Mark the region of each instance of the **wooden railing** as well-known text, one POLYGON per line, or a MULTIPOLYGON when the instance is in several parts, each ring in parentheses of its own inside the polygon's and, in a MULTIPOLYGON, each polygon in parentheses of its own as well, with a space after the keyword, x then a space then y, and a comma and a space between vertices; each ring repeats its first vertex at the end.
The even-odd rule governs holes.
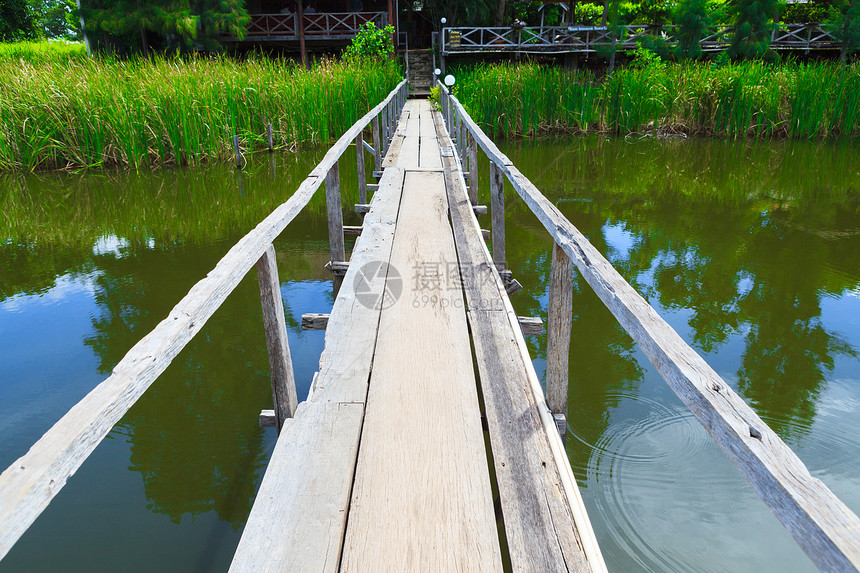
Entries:
MULTIPOLYGON (((716 372, 672 328, 585 237, 513 164, 482 131, 457 99, 440 82, 442 112, 449 130, 456 139, 455 152, 466 171, 476 171, 478 146, 490 160, 493 255, 497 267, 504 264, 504 197, 502 186, 505 177, 554 239, 549 296, 547 366, 547 405, 557 414, 567 412, 567 357, 569 350, 572 309, 572 265, 576 266, 585 280, 729 458, 740 470, 814 563, 823 571, 860 571, 860 519, 819 480, 813 477, 800 459, 716 372)), ((470 198, 475 205, 478 198, 476 181, 470 181, 470 198)))
POLYGON ((107 434, 198 332, 254 265, 257 269, 271 371, 276 420, 278 428, 295 412, 297 399, 285 325, 273 242, 310 200, 325 179, 331 255, 333 261, 345 261, 338 161, 352 142, 356 145, 360 200, 366 204, 366 189, 364 185, 364 151, 374 154, 376 170, 380 169, 382 155, 389 144, 394 125, 407 97, 407 84, 404 79, 385 99, 356 122, 332 147, 290 198, 234 245, 209 274, 195 285, 156 328, 140 340, 118 363, 109 377, 93 389, 35 443, 27 453, 12 464, 0 476, 0 560, 4 557, 107 434), (363 133, 368 124, 372 126, 374 146, 365 145, 363 133))
MULTIPOLYGON (((492 51, 512 51, 530 53, 580 52, 591 53, 614 46, 618 50, 635 49, 644 36, 656 36, 662 38, 670 47, 677 44, 676 34, 679 26, 630 25, 621 27, 621 33, 613 32, 612 28, 604 26, 500 27, 449 27, 443 29, 441 50, 443 54, 492 51)), ((781 50, 839 49, 839 43, 818 23, 802 24, 782 24, 772 34, 770 47, 781 50)), ((730 45, 734 32, 734 26, 714 26, 700 42, 703 51, 722 51, 730 45)))
MULTIPOLYGON (((354 37, 362 25, 371 21, 376 23, 379 28, 385 27, 388 16, 386 12, 345 12, 343 13, 304 13, 304 34, 309 39, 345 39, 354 37)), ((264 39, 293 40, 298 40, 298 14, 256 14, 251 16, 251 21, 247 30, 246 41, 252 41, 264 39)))

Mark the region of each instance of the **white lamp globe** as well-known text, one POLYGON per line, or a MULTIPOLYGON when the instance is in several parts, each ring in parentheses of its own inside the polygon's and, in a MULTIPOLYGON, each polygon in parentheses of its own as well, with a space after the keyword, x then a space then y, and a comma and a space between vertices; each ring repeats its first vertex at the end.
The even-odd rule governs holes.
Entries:
POLYGON ((449 74, 444 78, 444 82, 446 86, 450 87, 454 85, 455 81, 455 80, 454 76, 449 74))
POLYGON ((436 68, 434 71, 434 75, 438 76, 441 75, 441 70, 440 68, 436 68))
POLYGON ((442 19, 441 17, 441 22, 442 24, 446 24, 447 23, 447 19, 443 17, 442 19))

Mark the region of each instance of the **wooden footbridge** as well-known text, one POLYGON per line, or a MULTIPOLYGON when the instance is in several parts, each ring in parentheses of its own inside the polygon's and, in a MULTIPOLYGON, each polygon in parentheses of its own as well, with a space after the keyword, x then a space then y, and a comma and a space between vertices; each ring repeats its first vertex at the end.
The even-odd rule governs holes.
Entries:
POLYGON ((562 214, 517 169, 478 128, 456 99, 443 88, 441 112, 424 100, 407 100, 405 81, 341 137, 290 198, 233 247, 150 334, 143 338, 102 382, 0 476, 0 559, 4 556, 109 431, 198 331, 252 267, 257 268, 270 361, 274 409, 260 413, 261 424, 277 426, 278 439, 230 571, 606 571, 564 449, 574 265, 816 564, 826 571, 857 571, 860 566, 860 520, 826 488, 748 406, 656 313, 562 214), (328 209, 331 261, 336 297, 330 314, 304 316, 305 328, 326 328, 325 347, 308 398, 298 405, 272 242, 324 183, 328 209), (506 178, 555 239, 550 277, 546 395, 542 389, 523 338, 541 322, 515 315, 509 296, 520 286, 505 268, 504 187, 506 178), (365 172, 365 152, 371 152, 376 185, 359 178, 360 203, 353 208, 365 214, 361 227, 343 227, 338 160, 354 142, 360 175, 365 172), (477 164, 479 147, 489 158, 490 250, 475 213, 483 213, 477 164), (359 235, 347 257, 344 233, 359 235), (373 144, 363 141, 366 127, 372 127, 373 144))

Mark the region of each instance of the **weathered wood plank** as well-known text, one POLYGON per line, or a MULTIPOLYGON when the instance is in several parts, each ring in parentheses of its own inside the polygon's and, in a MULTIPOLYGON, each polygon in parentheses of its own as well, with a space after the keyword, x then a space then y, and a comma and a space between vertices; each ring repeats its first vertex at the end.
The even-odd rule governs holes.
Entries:
POLYGON ((278 431, 282 428, 285 420, 292 417, 297 405, 296 388, 287 334, 274 246, 270 246, 256 264, 261 298, 264 326, 269 360, 273 399, 278 431))
POLYGON ((382 169, 382 154, 379 116, 377 115, 372 118, 372 132, 374 156, 374 174, 382 169))
POLYGON ((568 383, 570 346, 573 311, 573 264, 561 248, 554 243, 551 259, 551 263, 548 308, 547 312, 548 324, 546 376, 547 404, 554 415, 567 416, 568 383))
MULTIPOLYGON (((540 317, 532 317, 518 316, 518 319, 523 335, 527 336, 540 335, 544 332, 543 322, 540 317)), ((303 321, 304 323, 304 316, 303 321)))
POLYGON ((231 567, 231 571, 308 571, 335 572, 339 568, 347 511, 372 363, 379 325, 382 297, 377 301, 355 291, 357 285, 366 293, 383 293, 387 270, 375 264, 390 259, 404 175, 395 167, 386 170, 364 222, 365 232, 356 241, 350 269, 330 314, 319 371, 314 380, 309 400, 300 404, 292 425, 281 433, 231 567))
POLYGON ((362 230, 362 226, 350 226, 344 225, 343 230, 345 235, 352 235, 356 236, 361 234, 362 230))
POLYGON ((626 281, 572 223, 503 155, 471 120, 454 97, 449 96, 483 149, 501 168, 517 192, 577 267, 584 278, 685 404, 789 531, 804 551, 820 569, 830 571, 860 571, 860 519, 819 480, 813 477, 799 458, 722 379, 626 281))
POLYGON ((490 191, 491 207, 492 229, 493 262, 500 271, 506 267, 505 224, 504 175, 499 167, 491 161, 490 166, 490 191))
POLYGON ((363 144, 363 132, 360 130, 355 140, 356 150, 356 158, 358 185, 359 197, 359 203, 367 203, 367 190, 366 175, 363 144))
MULTIPOLYGON (((413 307, 413 292, 382 312, 348 524, 342 564, 342 571, 501 571, 502 566, 465 315, 460 289, 448 289, 445 283, 429 280, 421 293, 440 300, 439 304, 413 307)), ((407 173, 391 261, 393 268, 408 269, 424 260, 445 267, 457 261, 447 215, 442 173, 407 173)))
MULTIPOLYGON (((450 176, 456 172, 455 158, 446 158, 446 182, 451 218, 469 311, 469 315, 490 434, 491 444, 505 523, 505 531, 514 571, 605 571, 605 566, 570 469, 569 463, 542 394, 515 314, 503 292, 504 287, 481 237, 477 220, 471 212, 462 175, 450 176), (481 277, 480 272, 490 272, 490 277, 481 277)), ((441 144, 445 146, 444 127, 437 117, 437 131, 441 144)))
POLYGON ((279 437, 230 568, 231 573, 292 571, 337 572, 352 480, 364 412, 364 404, 346 403, 302 402, 291 424, 284 427, 279 437))
POLYGON ((479 204, 479 177, 477 161, 477 139, 467 131, 468 147, 468 170, 469 196, 473 205, 479 204))
POLYGON ((330 315, 326 313, 303 313, 301 321, 301 330, 325 330, 327 326, 330 315))

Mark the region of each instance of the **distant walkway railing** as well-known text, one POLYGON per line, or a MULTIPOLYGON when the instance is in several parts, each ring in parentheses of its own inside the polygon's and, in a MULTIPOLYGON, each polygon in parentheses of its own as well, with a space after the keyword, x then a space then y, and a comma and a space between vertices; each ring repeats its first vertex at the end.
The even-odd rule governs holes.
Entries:
MULTIPOLYGON (((307 39, 348 39, 354 37, 358 32, 362 25, 368 22, 375 22, 379 28, 384 27, 388 20, 387 12, 344 12, 340 13, 304 13, 304 33, 307 39)), ((267 39, 291 41, 299 39, 298 14, 256 14, 251 16, 251 21, 248 27, 245 41, 258 41, 267 39)))
MULTIPOLYGON (((608 26, 569 26, 447 27, 442 30, 441 50, 443 54, 481 52, 567 53, 572 52, 592 53, 615 46, 616 50, 634 50, 646 35, 660 37, 670 46, 676 46, 678 26, 631 25, 620 27, 621 33, 616 34, 608 26)), ((771 48, 778 50, 822 50, 839 49, 840 43, 818 23, 803 24, 782 24, 774 31, 771 38, 771 48)), ((734 26, 713 26, 699 44, 705 52, 723 51, 730 45, 734 32, 734 26)))
POLYGON ((307 204, 325 180, 331 256, 334 261, 345 261, 339 168, 338 161, 353 141, 356 146, 360 200, 366 204, 364 151, 373 153, 376 172, 380 169, 382 158, 390 143, 398 117, 407 97, 407 83, 404 79, 385 99, 366 114, 341 136, 290 198, 234 245, 209 274, 197 283, 158 326, 145 336, 117 363, 110 376, 93 389, 35 443, 27 453, 9 466, 0 476, 0 561, 4 557, 109 432, 199 331, 251 269, 256 266, 260 289, 273 389, 274 412, 278 429, 293 415, 297 406, 296 389, 288 344, 273 242, 307 204), (373 147, 364 142, 363 131, 372 124, 373 147))
MULTIPOLYGON (((498 263, 504 260, 504 204, 503 181, 505 177, 554 239, 550 278, 546 380, 548 405, 555 415, 567 412, 566 387, 572 313, 572 264, 578 268, 582 276, 679 397, 741 472, 814 563, 823 571, 860 572, 860 519, 819 480, 813 477, 800 459, 746 403, 619 273, 587 239, 513 164, 471 118, 456 98, 437 80, 440 90, 443 115, 449 131, 456 140, 454 152, 471 173, 477 165, 477 147, 481 148, 490 161, 492 231, 494 260, 498 263)), ((473 186, 473 202, 477 202, 477 187, 473 186)))

